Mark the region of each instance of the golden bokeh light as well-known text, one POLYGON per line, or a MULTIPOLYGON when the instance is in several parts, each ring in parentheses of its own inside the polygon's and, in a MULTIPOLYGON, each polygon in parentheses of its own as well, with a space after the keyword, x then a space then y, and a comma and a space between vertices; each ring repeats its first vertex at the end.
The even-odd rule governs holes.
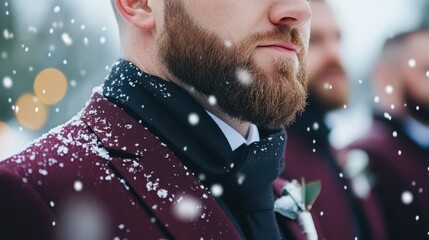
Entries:
POLYGON ((67 89, 67 81, 66 77, 60 70, 53 68, 46 68, 39 73, 36 77, 34 83, 34 89, 35 93, 39 100, 45 104, 50 105, 57 103, 62 100, 66 93, 67 89))
POLYGON ((46 106, 34 95, 29 93, 25 93, 19 97, 16 103, 15 108, 15 114, 18 121, 21 125, 27 128, 32 130, 36 130, 42 128, 46 122, 48 117, 48 110, 46 106))

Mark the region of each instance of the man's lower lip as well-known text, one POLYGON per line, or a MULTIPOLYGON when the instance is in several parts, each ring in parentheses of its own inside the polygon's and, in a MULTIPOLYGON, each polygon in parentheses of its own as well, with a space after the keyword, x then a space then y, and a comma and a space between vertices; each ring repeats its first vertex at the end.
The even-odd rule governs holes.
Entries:
POLYGON ((284 53, 292 54, 296 55, 296 52, 294 50, 285 48, 284 47, 276 46, 259 46, 262 48, 274 50, 284 53))

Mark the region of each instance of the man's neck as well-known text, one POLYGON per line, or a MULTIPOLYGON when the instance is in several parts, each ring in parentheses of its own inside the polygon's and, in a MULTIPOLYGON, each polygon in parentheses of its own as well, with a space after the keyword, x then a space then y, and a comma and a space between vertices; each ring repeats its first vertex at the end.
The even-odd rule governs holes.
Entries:
POLYGON ((197 102, 201 104, 206 110, 210 112, 230 126, 246 139, 248 135, 251 124, 250 122, 246 122, 229 116, 224 112, 220 109, 218 105, 214 105, 214 106, 209 104, 206 97, 204 97, 199 94, 194 90, 190 89, 187 87, 180 84, 175 81, 173 81, 177 84, 182 87, 195 98, 197 102))
POLYGON ((210 109, 208 109, 206 110, 210 112, 230 126, 240 134, 243 138, 247 139, 248 137, 251 124, 252 123, 240 121, 237 119, 236 119, 229 117, 224 113, 219 110, 220 109, 214 108, 213 107, 210 109))
POLYGON ((173 82, 184 89, 186 91, 192 96, 193 96, 198 103, 205 109, 210 112, 230 126, 246 139, 248 135, 251 124, 250 122, 247 122, 231 117, 223 111, 222 111, 218 105, 209 104, 207 97, 197 92, 194 88, 184 84, 178 79, 173 77, 171 80, 173 82))

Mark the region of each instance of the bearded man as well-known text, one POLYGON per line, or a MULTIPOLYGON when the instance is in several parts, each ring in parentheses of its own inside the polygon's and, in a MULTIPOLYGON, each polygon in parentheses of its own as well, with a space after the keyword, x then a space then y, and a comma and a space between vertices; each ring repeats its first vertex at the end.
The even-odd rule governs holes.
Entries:
POLYGON ((0 163, 0 236, 10 239, 283 239, 282 225, 286 218, 275 216, 272 184, 284 168, 283 158, 286 139, 284 125, 288 125, 303 108, 306 100, 306 54, 308 45, 311 11, 306 0, 282 0, 115 0, 114 4, 121 37, 121 59, 114 65, 101 90, 96 91, 85 109, 66 124, 55 129, 34 142, 29 148, 0 163))
POLYGON ((399 34, 387 40, 373 73, 373 88, 375 103, 373 124, 369 132, 346 148, 348 152, 356 150, 365 152, 361 161, 368 161, 369 170, 375 177, 373 191, 381 204, 389 235, 389 239, 424 239, 428 238, 429 214, 429 194, 427 190, 429 186, 428 162, 429 158, 429 53, 427 46, 429 39, 429 30, 426 26, 399 34))
POLYGON ((319 214, 319 221, 321 230, 327 239, 382 239, 386 239, 383 220, 376 201, 371 194, 360 196, 355 195, 352 188, 352 184, 347 180, 336 156, 336 152, 331 146, 328 139, 330 130, 325 123, 325 116, 331 111, 341 108, 347 103, 349 94, 349 83, 341 57, 341 31, 332 9, 327 2, 320 0, 313 0, 310 5, 313 12, 313 19, 311 29, 311 38, 308 56, 309 100, 306 110, 287 131, 289 136, 285 159, 287 167, 282 176, 287 179, 299 179, 303 178, 307 181, 321 181, 322 189, 319 197, 312 207, 313 214, 319 214))

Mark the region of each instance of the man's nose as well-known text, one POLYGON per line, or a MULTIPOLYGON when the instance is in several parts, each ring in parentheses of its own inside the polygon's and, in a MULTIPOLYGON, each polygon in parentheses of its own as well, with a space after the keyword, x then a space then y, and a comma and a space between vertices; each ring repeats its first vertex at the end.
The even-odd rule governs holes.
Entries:
POLYGON ((271 6, 269 18, 273 25, 283 25, 287 26, 291 28, 296 28, 301 26, 309 22, 311 18, 312 14, 310 7, 307 0, 279 0, 271 6))

